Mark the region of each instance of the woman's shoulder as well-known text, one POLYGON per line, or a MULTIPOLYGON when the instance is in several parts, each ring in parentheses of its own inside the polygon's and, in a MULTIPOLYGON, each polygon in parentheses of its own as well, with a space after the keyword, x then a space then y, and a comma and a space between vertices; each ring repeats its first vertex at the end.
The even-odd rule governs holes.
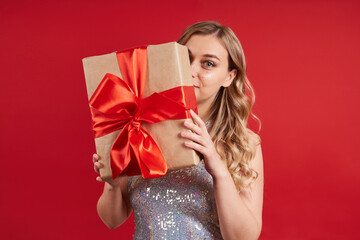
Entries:
POLYGON ((261 147, 261 139, 260 135, 259 135, 250 129, 248 127, 247 131, 248 129, 249 142, 253 145, 257 145, 255 146, 261 147))

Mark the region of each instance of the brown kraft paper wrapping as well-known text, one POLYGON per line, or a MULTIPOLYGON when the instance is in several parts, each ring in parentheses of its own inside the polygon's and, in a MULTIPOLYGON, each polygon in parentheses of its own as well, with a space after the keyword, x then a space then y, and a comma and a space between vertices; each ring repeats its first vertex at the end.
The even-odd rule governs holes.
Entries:
MULTIPOLYGON (((148 64, 147 69, 147 80, 143 95, 143 99, 155 92, 161 92, 179 86, 193 86, 187 47, 174 42, 157 45, 149 45, 147 48, 148 64)), ((180 131, 188 130, 183 126, 184 118, 177 120, 167 120, 153 124, 143 123, 142 126, 153 138, 159 147, 167 163, 169 171, 170 170, 193 166, 198 164, 200 159, 194 150, 189 149, 184 146, 184 139, 179 136, 180 131)), ((116 52, 113 53, 85 58, 82 58, 88 95, 89 100, 98 86, 107 72, 115 75, 122 79, 122 75, 117 61, 116 52)), ((103 180, 112 178, 112 174, 110 160, 110 151, 113 143, 119 134, 120 130, 116 131, 101 137, 95 138, 96 152, 100 156, 99 161, 103 166, 100 170, 100 175, 103 180)))

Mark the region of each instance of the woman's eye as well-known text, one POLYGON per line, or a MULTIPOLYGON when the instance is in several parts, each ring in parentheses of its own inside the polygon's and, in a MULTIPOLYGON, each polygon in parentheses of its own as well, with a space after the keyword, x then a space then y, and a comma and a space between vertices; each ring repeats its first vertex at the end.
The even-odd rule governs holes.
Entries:
POLYGON ((205 67, 210 68, 215 66, 214 62, 210 61, 205 61, 204 64, 205 67))

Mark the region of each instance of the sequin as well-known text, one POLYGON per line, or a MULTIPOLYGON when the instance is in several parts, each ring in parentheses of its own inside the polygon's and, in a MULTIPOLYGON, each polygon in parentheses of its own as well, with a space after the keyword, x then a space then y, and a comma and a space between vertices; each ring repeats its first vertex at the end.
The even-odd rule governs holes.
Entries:
POLYGON ((205 169, 203 161, 201 161, 198 166, 170 171, 165 176, 155 179, 144 179, 138 176, 129 177, 128 186, 128 194, 134 211, 135 225, 135 233, 133 237, 135 240, 162 239, 174 240, 197 239, 222 239, 216 211, 212 177, 205 169))

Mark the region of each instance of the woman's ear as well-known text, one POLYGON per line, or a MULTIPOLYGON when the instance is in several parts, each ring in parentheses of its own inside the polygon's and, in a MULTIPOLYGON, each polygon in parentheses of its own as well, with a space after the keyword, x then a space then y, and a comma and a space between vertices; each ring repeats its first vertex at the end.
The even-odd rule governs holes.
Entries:
POLYGON ((233 68, 235 69, 232 69, 232 70, 228 72, 227 76, 223 84, 221 85, 224 87, 229 87, 236 76, 237 74, 237 69, 233 68))

